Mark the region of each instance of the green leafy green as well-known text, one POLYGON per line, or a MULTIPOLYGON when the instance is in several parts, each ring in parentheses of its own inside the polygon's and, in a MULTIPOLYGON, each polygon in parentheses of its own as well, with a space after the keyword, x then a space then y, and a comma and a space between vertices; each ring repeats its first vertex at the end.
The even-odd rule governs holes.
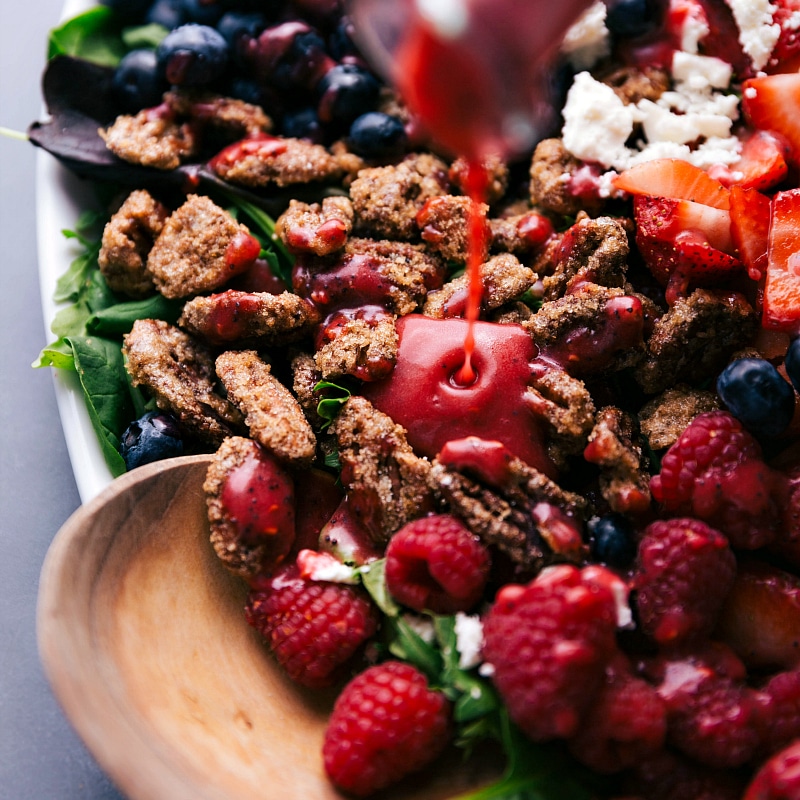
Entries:
POLYGON ((121 34, 121 38, 126 47, 130 50, 137 49, 155 49, 169 31, 164 26, 154 23, 128 27, 122 30, 121 34))
POLYGON ((275 221, 264 210, 233 193, 223 192, 236 211, 242 212, 249 218, 250 222, 251 233, 261 240, 265 251, 272 253, 274 258, 269 259, 271 268, 276 275, 288 285, 291 286, 291 273, 294 262, 294 258, 276 233, 275 221))
POLYGON ((323 395, 317 406, 317 412, 321 418, 325 421, 323 428, 327 428, 338 415, 342 407, 352 395, 351 389, 344 385, 323 380, 318 382, 314 387, 313 392, 323 395))
POLYGON ((385 579, 385 558, 368 563, 360 572, 362 583, 379 609, 388 617, 397 617, 400 613, 401 609, 388 592, 385 579))
POLYGON ((97 6, 75 16, 50 31, 48 46, 48 59, 61 55, 66 55, 84 59, 105 66, 116 66, 127 50, 120 36, 120 29, 114 13, 108 6, 97 6))
POLYGON ((139 319, 158 319, 173 323, 179 318, 184 302, 180 300, 169 300, 159 294, 140 300, 123 302, 100 308, 89 316, 85 321, 86 330, 90 333, 103 336, 118 337, 122 336, 130 331, 135 321, 139 319))

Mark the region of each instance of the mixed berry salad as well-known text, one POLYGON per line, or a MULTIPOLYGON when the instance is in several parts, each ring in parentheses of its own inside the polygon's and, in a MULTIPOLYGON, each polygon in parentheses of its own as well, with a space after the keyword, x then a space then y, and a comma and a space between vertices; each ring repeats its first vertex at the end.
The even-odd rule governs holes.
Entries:
POLYGON ((800 798, 800 45, 800 2, 790 0, 624 0, 592 4, 566 35, 552 69, 560 119, 527 154, 482 162, 484 203, 469 197, 472 165, 439 149, 401 97, 364 60, 351 19, 340 0, 127 0, 96 7, 53 30, 43 89, 51 118, 30 128, 32 141, 96 184, 100 212, 83 216, 73 234, 85 249, 58 285, 63 308, 38 364, 76 371, 112 473, 183 453, 213 453, 205 483, 211 544, 223 565, 249 585, 244 616, 300 691, 338 688, 321 756, 331 782, 347 795, 370 796, 396 784, 408 790, 453 747, 472 757, 497 742, 498 779, 462 798, 788 800, 800 798), (479 250, 480 319, 468 322, 470 246, 479 250), (469 340, 472 372, 462 372, 469 340))

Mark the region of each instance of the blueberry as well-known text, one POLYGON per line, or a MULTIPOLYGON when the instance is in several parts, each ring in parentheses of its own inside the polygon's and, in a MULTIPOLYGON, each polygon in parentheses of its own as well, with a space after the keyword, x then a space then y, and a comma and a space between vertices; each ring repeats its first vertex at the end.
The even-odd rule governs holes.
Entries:
POLYGON ((233 10, 224 14, 216 25, 217 29, 228 43, 231 48, 235 51, 238 41, 244 37, 255 40, 261 32, 267 27, 267 17, 259 12, 245 12, 233 10))
POLYGON ((184 451, 184 444, 176 421, 170 414, 158 411, 147 413, 137 420, 131 423, 122 435, 120 451, 129 471, 141 465, 164 459, 182 455, 184 451))
POLYGON ((800 392, 800 336, 791 342, 784 360, 784 365, 787 373, 795 388, 800 392))
POLYGON ((793 416, 795 401, 793 389, 770 362, 759 358, 743 358, 732 362, 723 370, 717 381, 717 392, 726 408, 753 434, 774 437, 780 435, 788 426, 793 416))
POLYGON ((254 44, 249 44, 246 56, 257 79, 268 82, 284 91, 299 89, 311 91, 334 62, 327 52, 325 41, 317 31, 305 22, 298 20, 292 20, 269 26, 261 32, 254 44))
POLYGON ((597 561, 610 567, 620 569, 626 569, 632 564, 637 550, 634 531, 632 525, 624 515, 617 513, 611 513, 596 519, 590 523, 590 530, 592 534, 592 554, 597 561))
POLYGON ((644 35, 656 27, 659 22, 653 0, 617 0, 617 2, 610 4, 606 19, 606 26, 614 37, 633 38, 644 35))
POLYGON ((160 25, 168 30, 173 30, 186 22, 181 2, 181 0, 155 0, 155 1, 145 16, 145 22, 160 25))
POLYGON ((370 111, 356 118, 350 128, 348 140, 350 147, 354 152, 367 158, 372 158, 390 156, 402 152, 407 140, 405 127, 402 121, 397 117, 376 111, 370 111))
POLYGON ((113 89, 120 102, 127 111, 133 112, 158 105, 161 101, 163 94, 167 87, 158 70, 155 51, 146 49, 136 49, 125 55, 116 68, 112 80, 113 89))
POLYGON ((220 33, 211 27, 192 23, 187 23, 170 32, 157 47, 156 53, 160 70, 169 83, 182 86, 201 86, 212 82, 224 73, 228 59, 228 45, 220 33))
POLYGON ((367 70, 355 64, 338 64, 330 69, 320 81, 317 89, 319 98, 318 113, 322 122, 349 125, 359 116, 374 109, 379 97, 380 84, 374 75, 367 70))
POLYGON ((218 23, 224 12, 223 4, 217 0, 181 0, 181 4, 183 9, 186 21, 205 25, 214 26, 218 23))
POLYGON ((324 137, 324 131, 315 109, 311 108, 305 108, 289 112, 284 117, 282 123, 282 131, 284 136, 294 138, 307 139, 313 142, 320 143, 324 137))
POLYGON ((354 39, 354 24, 351 18, 347 15, 343 15, 338 22, 336 27, 329 37, 329 49, 332 55, 336 60, 341 61, 347 56, 359 56, 360 53, 354 39))

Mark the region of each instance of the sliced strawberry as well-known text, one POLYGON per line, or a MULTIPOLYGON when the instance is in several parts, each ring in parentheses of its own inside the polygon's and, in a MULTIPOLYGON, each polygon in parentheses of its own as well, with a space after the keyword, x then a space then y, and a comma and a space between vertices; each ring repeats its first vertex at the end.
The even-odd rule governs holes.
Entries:
POLYGON ((742 268, 741 261, 733 255, 735 247, 731 234, 730 212, 684 200, 638 196, 634 200, 634 213, 637 224, 636 242, 643 259, 654 276, 666 289, 666 300, 671 306, 678 298, 687 295, 690 285, 699 286, 715 285, 731 277, 742 268))
POLYGON ((740 160, 729 167, 722 165, 710 169, 708 173, 729 188, 735 184, 745 189, 756 189, 761 192, 774 188, 786 178, 788 171, 787 157, 788 147, 773 134, 767 131, 757 131, 743 142, 740 160))
POLYGON ((766 270, 771 208, 770 198, 753 189, 746 189, 736 185, 731 187, 730 202, 731 235, 737 251, 752 280, 760 280, 766 270))
POLYGON ((800 67, 800 28, 797 24, 795 14, 800 11, 800 0, 774 0, 773 4, 777 7, 773 15, 773 22, 780 25, 781 31, 779 38, 766 65, 766 71, 771 74, 796 72, 800 67))
POLYGON ((613 179, 614 186, 618 189, 636 196, 643 195, 689 201, 714 208, 727 210, 729 206, 729 191, 717 180, 711 177, 703 170, 683 160, 666 158, 647 161, 628 169, 613 179))
POLYGON ((745 116, 753 127, 762 131, 770 131, 775 134, 788 145, 788 159, 795 164, 800 163, 800 73, 770 75, 749 79, 743 83, 743 94, 742 105, 745 116))
POLYGON ((772 203, 766 277, 764 290, 762 323, 764 327, 781 330, 790 333, 800 333, 800 189, 776 193, 772 203))

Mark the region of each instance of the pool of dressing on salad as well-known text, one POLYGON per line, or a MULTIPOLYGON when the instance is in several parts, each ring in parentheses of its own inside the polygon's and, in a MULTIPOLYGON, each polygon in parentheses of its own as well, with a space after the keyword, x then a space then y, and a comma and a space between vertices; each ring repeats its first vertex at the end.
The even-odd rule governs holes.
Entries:
POLYGON ((529 0, 498 0, 431 4, 418 0, 407 11, 403 34, 392 55, 392 78, 409 107, 434 141, 466 161, 464 191, 471 200, 467 225, 467 260, 468 288, 463 319, 429 320, 415 316, 397 321, 400 344, 398 358, 390 378, 365 387, 365 395, 379 408, 406 428, 411 446, 424 455, 435 456, 447 442, 478 433, 483 439, 501 441, 512 453, 553 478, 556 468, 547 454, 542 431, 530 408, 525 394, 532 376, 544 366, 528 333, 516 326, 479 322, 483 291, 481 269, 486 243, 486 200, 490 176, 485 165, 487 157, 509 157, 527 149, 548 120, 549 107, 545 71, 550 50, 546 45, 559 40, 588 2, 565 2, 558 11, 548 6, 543 14, 535 13, 529 0))

